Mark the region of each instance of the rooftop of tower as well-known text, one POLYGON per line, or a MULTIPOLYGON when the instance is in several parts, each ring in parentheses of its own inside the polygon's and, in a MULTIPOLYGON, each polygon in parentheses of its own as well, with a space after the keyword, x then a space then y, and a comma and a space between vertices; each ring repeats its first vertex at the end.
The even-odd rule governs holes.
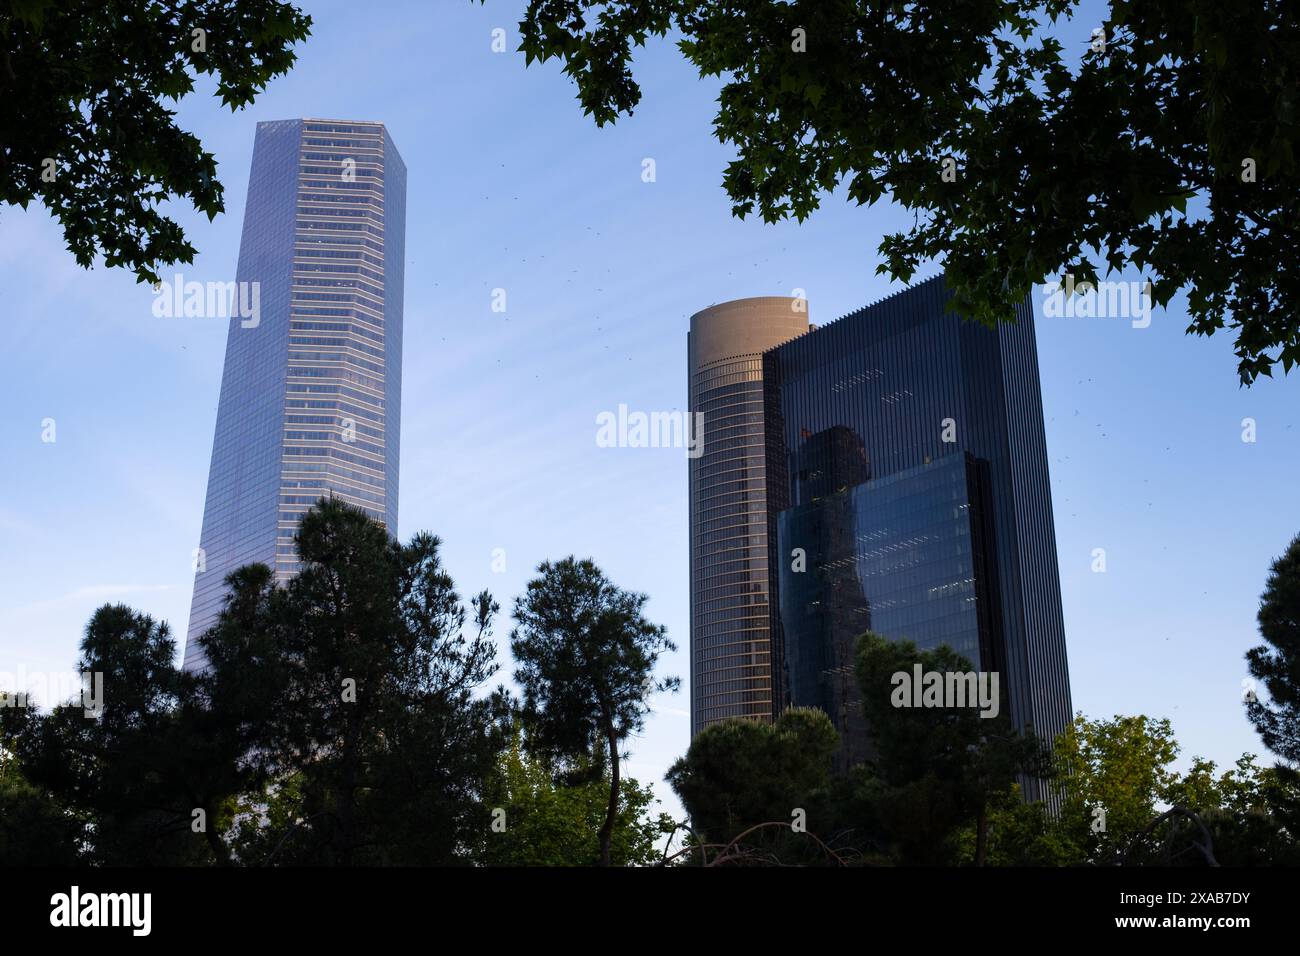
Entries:
POLYGON ((796 339, 803 338, 808 334, 826 329, 845 319, 859 315, 866 311, 877 308, 900 296, 913 292, 930 284, 944 279, 944 273, 940 272, 935 275, 907 284, 902 288, 889 293, 877 299, 825 323, 817 325, 796 339))

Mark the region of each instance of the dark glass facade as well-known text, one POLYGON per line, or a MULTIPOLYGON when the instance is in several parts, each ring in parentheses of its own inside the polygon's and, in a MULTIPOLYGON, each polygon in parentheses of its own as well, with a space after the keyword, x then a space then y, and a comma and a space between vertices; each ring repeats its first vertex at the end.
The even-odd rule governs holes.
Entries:
POLYGON ((832 715, 842 734, 841 767, 861 761, 870 751, 854 668, 855 639, 867 631, 910 639, 924 650, 946 645, 983 669, 1001 671, 992 637, 996 630, 992 621, 983 554, 981 464, 968 456, 951 455, 889 476, 830 491, 777 515, 777 543, 789 570, 780 577, 779 612, 790 701, 820 706, 832 715), (801 549, 804 571, 794 571, 796 549, 801 549))
POLYGON ((773 604, 774 655, 785 704, 822 706, 841 729, 846 760, 860 760, 866 745, 852 672, 853 644, 867 630, 927 647, 947 644, 982 670, 997 671, 1012 721, 1050 738, 1068 724, 1071 706, 1032 312, 1026 300, 1014 319, 994 329, 963 321, 946 307, 950 296, 940 276, 764 353, 764 376, 771 585, 778 598, 773 604), (804 550, 806 570, 797 570, 796 547, 804 550))
POLYGON ((260 315, 255 325, 233 317, 229 329, 185 655, 187 669, 204 666, 197 638, 215 622, 225 596, 224 578, 232 570, 254 561, 269 565, 283 582, 299 569, 292 539, 302 515, 321 497, 336 497, 362 508, 397 533, 406 168, 382 123, 306 119, 258 123, 236 279, 260 288, 260 315))

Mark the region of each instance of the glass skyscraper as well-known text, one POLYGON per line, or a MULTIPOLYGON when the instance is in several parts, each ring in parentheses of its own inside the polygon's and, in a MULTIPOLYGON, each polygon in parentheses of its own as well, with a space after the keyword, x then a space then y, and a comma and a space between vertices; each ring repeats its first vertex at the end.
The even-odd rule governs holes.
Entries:
POLYGON ((854 643, 866 631, 932 648, 945 643, 983 671, 997 671, 1012 721, 1050 739, 1070 722, 1071 702, 1032 310, 1028 300, 1016 309, 1015 321, 992 328, 965 321, 946 307, 950 294, 941 275, 764 353, 766 478, 776 598, 772 603, 774 669, 784 682, 783 704, 822 707, 841 729, 843 761, 857 762, 868 748, 853 667, 854 643))
POLYGON ((405 165, 382 123, 306 119, 258 123, 236 277, 240 290, 257 285, 258 315, 233 317, 229 329, 185 655, 186 669, 204 666, 197 638, 214 623, 224 600, 224 577, 233 570, 252 561, 269 565, 283 582, 298 570, 292 538, 302 515, 321 497, 333 497, 361 507, 397 533, 406 178, 405 165))
POLYGON ((691 316, 688 340, 689 412, 703 414, 702 454, 690 463, 691 734, 730 716, 772 720, 775 706, 769 626, 768 520, 765 487, 765 440, 763 405, 762 352, 808 330, 806 300, 782 297, 759 297, 721 303, 691 316))

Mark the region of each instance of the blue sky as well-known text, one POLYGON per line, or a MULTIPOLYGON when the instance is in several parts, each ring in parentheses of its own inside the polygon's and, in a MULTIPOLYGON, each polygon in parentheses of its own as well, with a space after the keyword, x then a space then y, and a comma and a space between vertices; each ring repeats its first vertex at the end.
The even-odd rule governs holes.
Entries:
MULTIPOLYGON (((648 615, 667 626, 682 650, 663 661, 663 674, 688 675, 687 469, 682 450, 597 447, 596 414, 618 408, 668 411, 684 407, 686 330, 690 313, 725 299, 806 291, 812 320, 821 325, 899 288, 876 274, 878 238, 911 220, 893 207, 857 208, 832 195, 806 224, 736 221, 719 183, 729 152, 710 135, 717 83, 700 81, 668 43, 656 42, 637 59, 645 99, 634 117, 602 131, 583 115, 557 65, 524 67, 522 55, 491 53, 491 30, 505 27, 513 52, 520 2, 387 3, 372 17, 343 2, 305 3, 317 23, 296 67, 247 110, 233 115, 209 96, 210 82, 180 105, 180 120, 217 156, 228 212, 214 221, 176 210, 199 254, 186 279, 233 280, 256 121, 308 116, 385 121, 409 168, 400 534, 434 530, 462 594, 488 587, 507 609, 541 559, 591 555, 621 586, 649 593, 648 615), (507 312, 491 311, 492 289, 507 290, 507 312), (642 159, 656 160, 656 182, 641 181, 642 159), (491 570, 493 549, 506 549, 506 572, 491 570)), ((1243 652, 1258 640, 1254 618, 1268 565, 1300 529, 1300 376, 1239 388, 1229 338, 1190 339, 1181 298, 1141 330, 1120 319, 1044 318, 1037 299, 1040 362, 1074 706, 1091 716, 1139 713, 1170 717, 1184 750, 1224 763, 1261 748, 1240 707, 1243 652), (1245 417, 1257 421, 1257 442, 1240 440, 1245 417), (1107 572, 1092 572, 1093 549, 1106 549, 1107 572)), ((0 671, 70 669, 85 621, 99 603, 120 600, 170 622, 180 645, 188 613, 226 333, 223 320, 154 318, 151 290, 120 270, 78 269, 45 211, 0 211, 0 271, 9 304, 0 393, 0 671), (56 442, 42 442, 42 420, 55 419, 56 442)), ((633 741, 629 770, 677 806, 661 776, 689 742, 686 693, 658 698, 644 737, 633 741)), ((505 618, 497 629, 504 677, 510 669, 505 618)), ((1085 44, 1091 26, 1078 23, 1069 38, 1085 44)))

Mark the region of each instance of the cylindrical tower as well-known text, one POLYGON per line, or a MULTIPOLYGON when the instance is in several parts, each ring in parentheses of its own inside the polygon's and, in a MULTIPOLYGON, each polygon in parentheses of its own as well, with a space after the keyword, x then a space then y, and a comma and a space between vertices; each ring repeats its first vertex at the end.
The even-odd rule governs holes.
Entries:
POLYGON ((702 455, 690 460, 691 735, 728 716, 770 720, 774 712, 771 639, 769 622, 768 529, 765 472, 762 353, 809 330, 806 300, 786 297, 757 297, 724 302, 692 315, 688 334, 689 410, 703 415, 702 455))

